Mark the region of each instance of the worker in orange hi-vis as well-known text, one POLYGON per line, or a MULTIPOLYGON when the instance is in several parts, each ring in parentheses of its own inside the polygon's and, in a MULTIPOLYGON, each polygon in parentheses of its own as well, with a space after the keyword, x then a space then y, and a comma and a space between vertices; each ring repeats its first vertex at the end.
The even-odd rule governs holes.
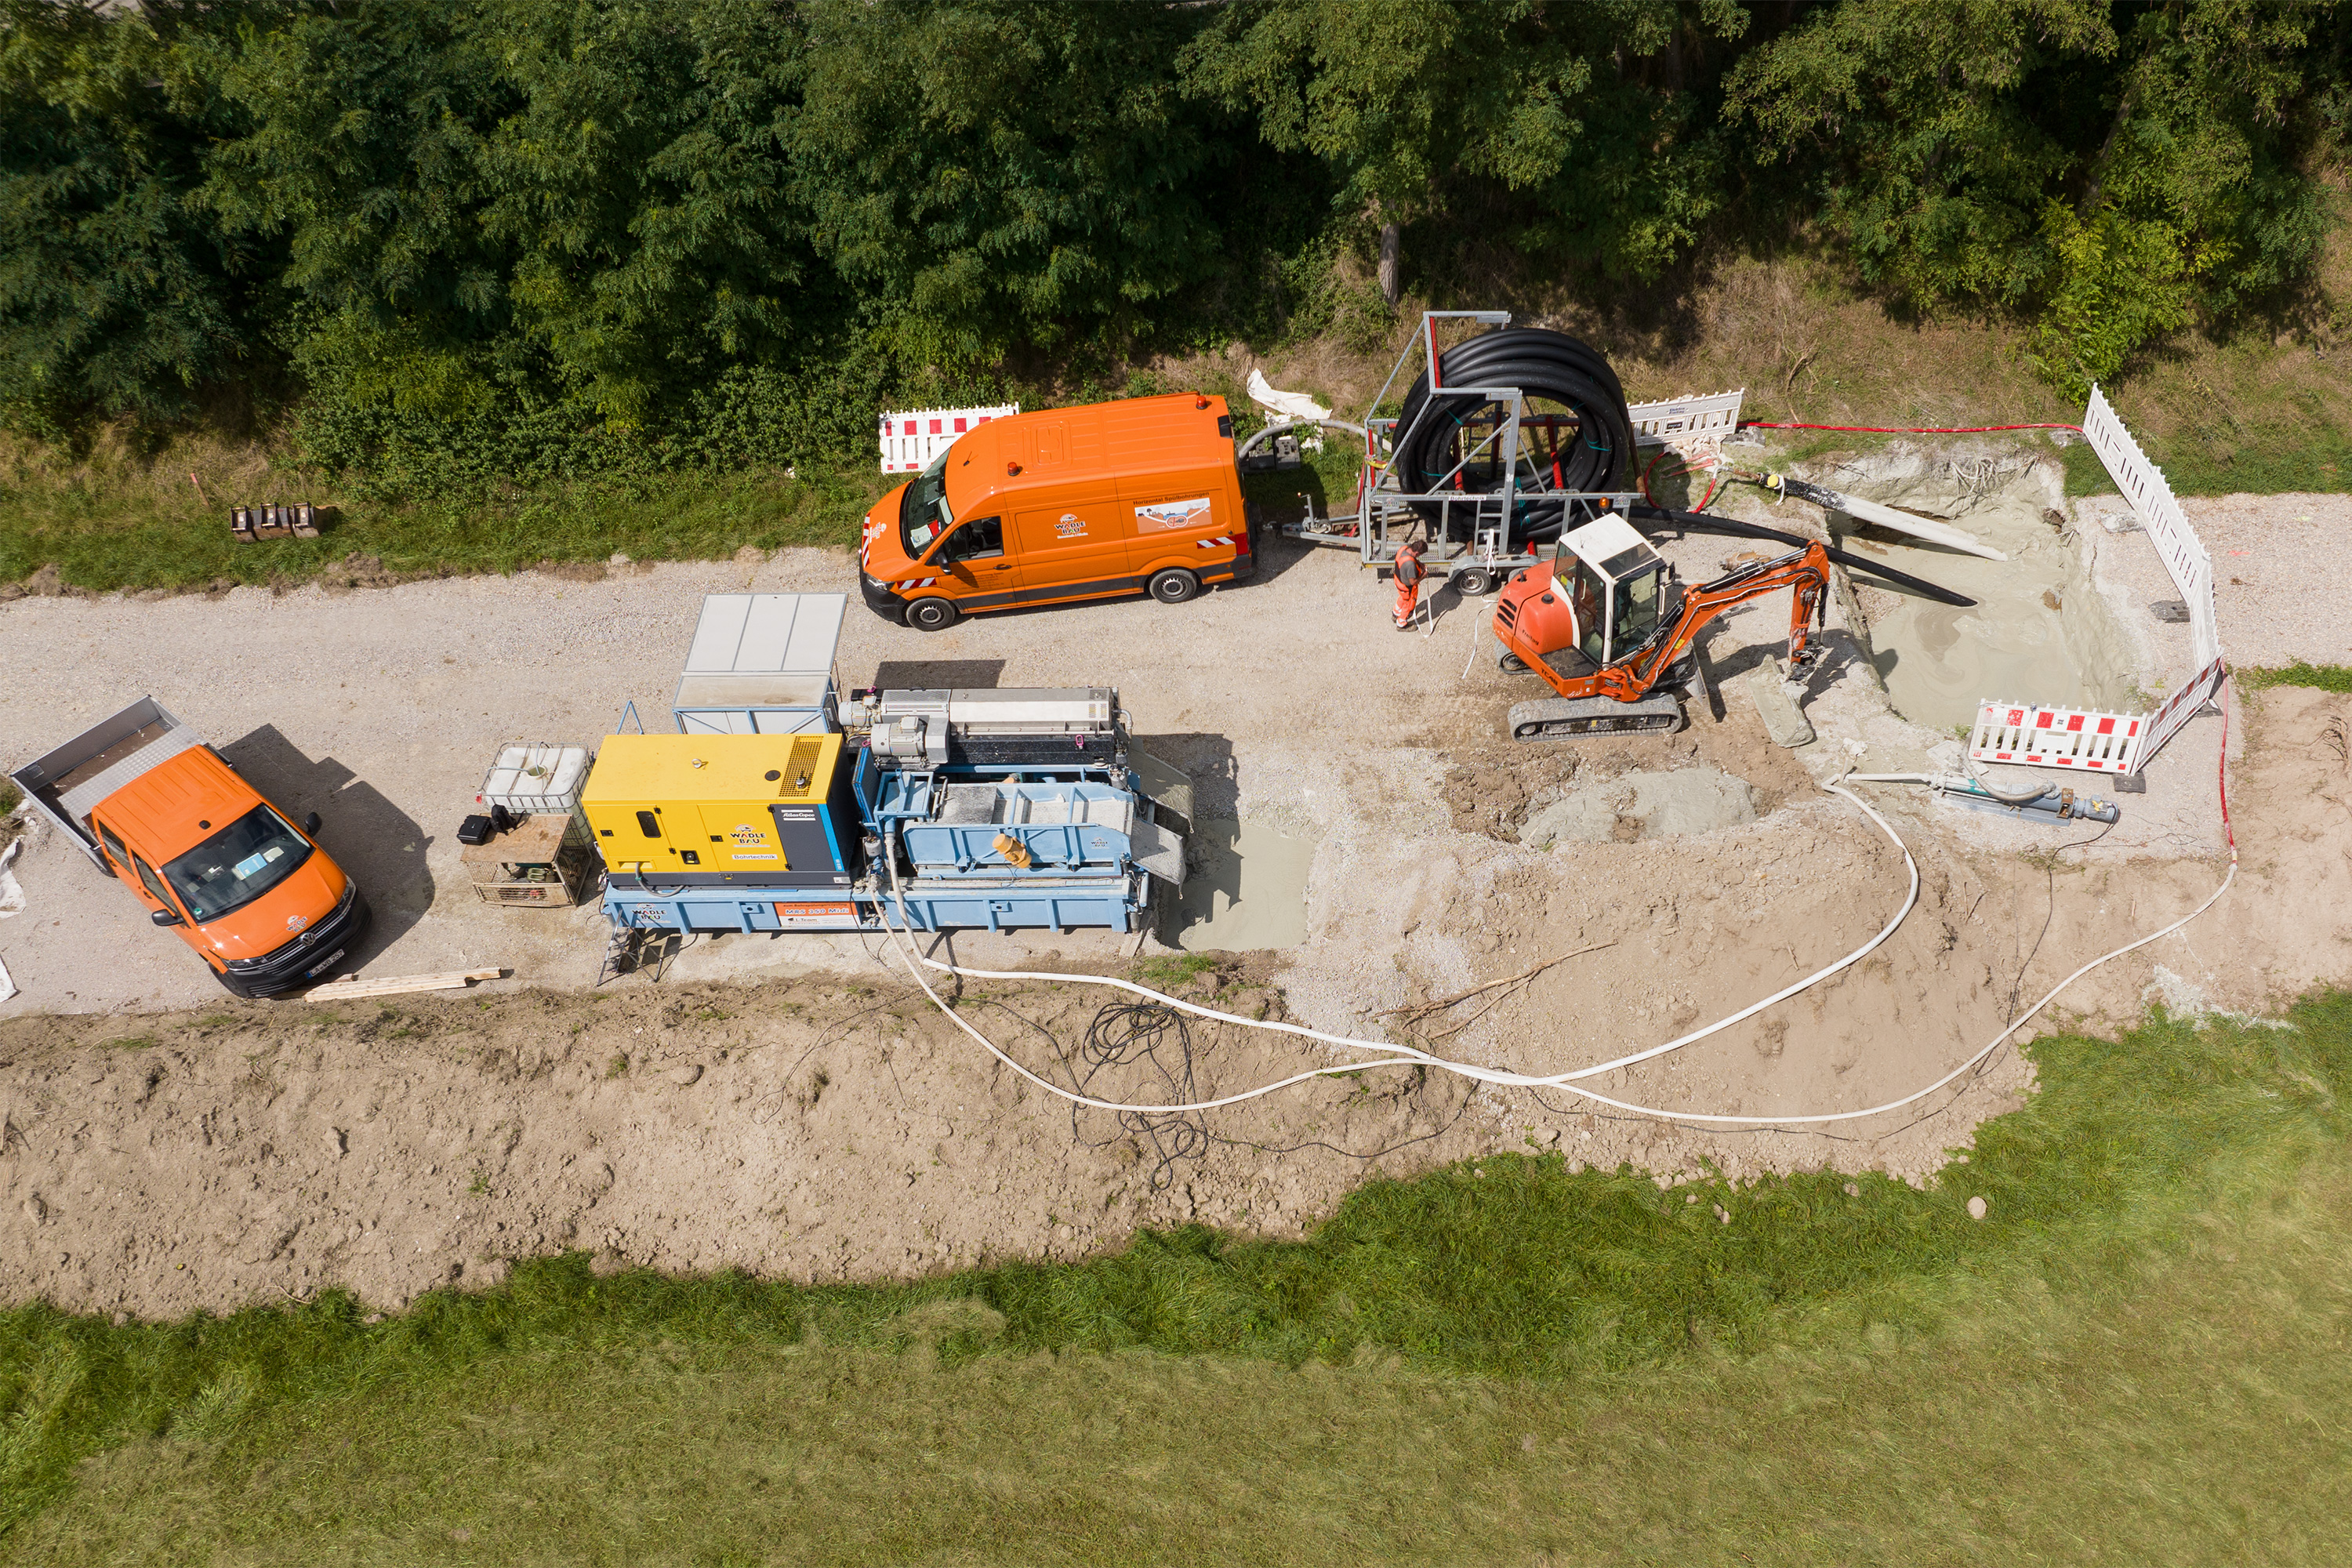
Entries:
POLYGON ((1426 575, 1423 557, 1425 552, 1425 543, 1417 538, 1409 541, 1400 549, 1392 565, 1397 595, 1393 618, 1396 627, 1401 630, 1410 629, 1414 619, 1421 586, 1426 575))

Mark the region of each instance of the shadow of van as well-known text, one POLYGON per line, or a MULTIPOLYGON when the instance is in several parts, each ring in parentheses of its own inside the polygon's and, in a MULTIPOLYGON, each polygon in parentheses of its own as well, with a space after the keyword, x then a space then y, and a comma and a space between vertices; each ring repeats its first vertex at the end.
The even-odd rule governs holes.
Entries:
POLYGON ((999 686, 1006 661, 1003 659, 942 659, 935 660, 883 660, 877 665, 871 686, 879 690, 931 689, 993 689, 999 686))
POLYGON ((370 933, 341 966, 355 972, 417 923, 433 900, 434 886, 425 855, 431 839, 412 818, 334 758, 311 760, 272 725, 265 725, 219 747, 221 753, 258 792, 296 820, 315 810, 323 820, 318 841, 356 883, 374 913, 370 933))

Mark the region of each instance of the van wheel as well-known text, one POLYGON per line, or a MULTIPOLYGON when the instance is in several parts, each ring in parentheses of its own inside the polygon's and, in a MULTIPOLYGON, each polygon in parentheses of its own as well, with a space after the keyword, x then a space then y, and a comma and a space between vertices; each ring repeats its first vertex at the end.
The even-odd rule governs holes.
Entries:
POLYGON ((1160 602, 1171 605, 1186 602, 1197 595, 1201 587, 1200 579, 1188 570, 1171 567, 1157 574, 1150 580, 1149 590, 1151 596, 1160 602))
POLYGON ((939 631, 952 626, 959 618, 959 612, 952 603, 940 597, 926 597, 911 602, 906 608, 903 618, 908 626, 926 631, 939 631))

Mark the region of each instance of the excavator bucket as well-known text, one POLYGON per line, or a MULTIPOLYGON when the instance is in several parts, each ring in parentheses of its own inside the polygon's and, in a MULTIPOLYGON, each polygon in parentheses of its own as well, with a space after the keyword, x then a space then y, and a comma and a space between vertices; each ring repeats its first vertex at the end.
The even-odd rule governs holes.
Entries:
POLYGON ((1626 702, 1605 697, 1535 700, 1514 704, 1507 718, 1513 739, 1523 742, 1550 741, 1633 732, 1670 733, 1682 728, 1685 720, 1680 700, 1669 691, 1657 691, 1639 701, 1626 702))

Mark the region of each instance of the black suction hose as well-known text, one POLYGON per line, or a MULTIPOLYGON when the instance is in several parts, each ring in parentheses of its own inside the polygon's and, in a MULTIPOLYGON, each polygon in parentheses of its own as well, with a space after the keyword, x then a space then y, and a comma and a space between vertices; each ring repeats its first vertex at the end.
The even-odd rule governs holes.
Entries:
MULTIPOLYGON (((1627 510, 1633 518, 1663 521, 1688 531, 1766 540, 1800 547, 1818 542, 1799 535, 1712 514, 1685 511, 1639 502, 1627 510)), ((1829 559, 1938 602, 1960 607, 1973 607, 1977 601, 1931 583, 1892 569, 1869 559, 1824 543, 1829 559)))
MULTIPOLYGON (((1575 419, 1578 429, 1566 438, 1556 457, 1531 446, 1532 432, 1521 432, 1521 456, 1543 469, 1542 479, 1550 489, 1615 492, 1627 490, 1635 445, 1622 385, 1603 358, 1589 346, 1564 334, 1543 329, 1502 329, 1470 339, 1440 355, 1441 388, 1433 399, 1426 369, 1407 391, 1398 420, 1397 480, 1409 494, 1453 489, 1458 481, 1448 478, 1459 458, 1456 432, 1475 417, 1500 418, 1505 407, 1486 397, 1451 394, 1444 388, 1458 386, 1517 387, 1526 397, 1559 405, 1575 419)), ((1559 535, 1567 505, 1540 496, 1519 500, 1509 531, 1514 544, 1546 542, 1559 535)), ((1501 489, 1499 439, 1458 478, 1465 493, 1489 493, 1501 489)), ((1448 531, 1466 539, 1472 516, 1467 507, 1451 510, 1448 531)), ((1450 509, 1425 501, 1413 506, 1434 528, 1450 509)), ((1574 522, 1589 521, 1588 508, 1578 506, 1574 522)))

